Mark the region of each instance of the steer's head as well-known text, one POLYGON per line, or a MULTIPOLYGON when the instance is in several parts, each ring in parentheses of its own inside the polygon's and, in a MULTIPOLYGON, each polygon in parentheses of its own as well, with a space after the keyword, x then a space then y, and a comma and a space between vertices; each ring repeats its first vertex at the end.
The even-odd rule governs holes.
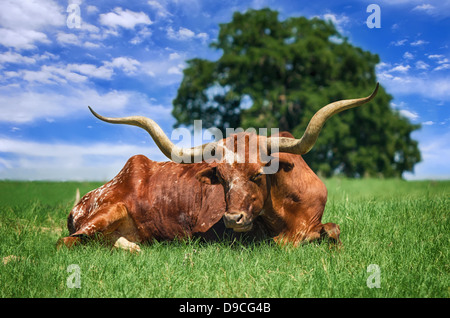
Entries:
POLYGON ((219 162, 199 172, 196 176, 199 181, 208 184, 221 184, 224 190, 226 206, 227 207, 223 218, 226 227, 231 228, 238 232, 249 231, 252 227, 254 219, 263 212, 264 206, 269 194, 269 181, 265 172, 267 164, 262 161, 259 151, 253 152, 251 151, 259 148, 259 140, 265 138, 254 134, 240 133, 231 136, 221 141, 217 146, 216 151, 221 153, 219 162))
MULTIPOLYGON (((98 118, 109 123, 134 125, 145 129, 152 137, 157 145, 168 158, 177 162, 190 163, 199 158, 206 158, 205 153, 214 153, 219 161, 197 174, 197 179, 207 184, 223 184, 227 209, 224 214, 225 225, 232 228, 236 231, 249 231, 256 217, 262 213, 269 194, 269 178, 267 174, 267 165, 272 165, 274 161, 263 160, 261 154, 270 155, 274 145, 276 145, 275 152, 297 154, 305 154, 313 147, 326 120, 338 112, 367 103, 377 94, 378 84, 370 96, 364 98, 344 100, 334 102, 320 109, 311 119, 303 135, 300 139, 285 137, 264 137, 253 134, 243 133, 232 135, 222 140, 191 148, 181 148, 173 144, 160 127, 151 119, 140 116, 134 116, 119 118, 109 118, 98 115, 90 108, 91 112, 98 118), (258 147, 264 141, 264 147, 258 147), (251 147, 256 144, 257 148, 251 147)), ((289 164, 281 161, 282 155, 275 159, 277 169, 268 169, 273 173, 277 173, 281 169, 288 171, 293 168, 289 164)))

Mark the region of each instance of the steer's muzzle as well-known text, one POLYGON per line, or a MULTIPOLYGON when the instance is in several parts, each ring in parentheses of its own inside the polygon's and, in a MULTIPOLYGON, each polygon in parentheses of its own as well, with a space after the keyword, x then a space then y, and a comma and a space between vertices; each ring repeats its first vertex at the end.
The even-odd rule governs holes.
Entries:
POLYGON ((253 224, 249 219, 246 213, 240 212, 226 212, 223 217, 224 222, 226 227, 228 228, 232 228, 234 231, 239 232, 245 232, 251 230, 253 226, 253 224))

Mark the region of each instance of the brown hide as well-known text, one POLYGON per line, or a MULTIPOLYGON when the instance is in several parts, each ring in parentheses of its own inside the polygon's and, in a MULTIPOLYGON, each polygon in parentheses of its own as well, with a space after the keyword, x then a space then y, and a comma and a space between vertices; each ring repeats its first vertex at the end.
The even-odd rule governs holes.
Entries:
POLYGON ((171 162, 154 162, 140 154, 129 159, 124 167, 115 178, 101 187, 86 194, 70 213, 68 225, 71 236, 85 235, 90 236, 89 227, 95 226, 95 230, 105 234, 124 231, 127 233, 116 233, 132 241, 139 242, 153 240, 171 240, 177 237, 191 236, 195 233, 205 233, 220 220, 225 209, 223 195, 223 189, 219 186, 207 186, 197 181, 195 174, 206 167, 207 163, 184 165, 171 162), (103 218, 114 218, 110 208, 118 203, 123 204, 128 215, 128 228, 110 229, 105 230, 95 224, 96 219, 92 225, 90 220, 103 214, 103 218))

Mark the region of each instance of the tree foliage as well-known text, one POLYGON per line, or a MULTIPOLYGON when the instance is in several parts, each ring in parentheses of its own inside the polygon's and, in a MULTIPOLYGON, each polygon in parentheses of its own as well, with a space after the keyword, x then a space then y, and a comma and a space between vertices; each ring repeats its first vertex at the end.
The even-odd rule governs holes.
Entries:
MULTIPOLYGON (((346 38, 340 35, 332 23, 315 18, 293 17, 279 22, 278 12, 266 9, 234 13, 231 23, 221 24, 218 39, 210 46, 224 52, 217 61, 190 59, 177 95, 173 102, 174 108, 172 113, 177 120, 176 127, 182 125, 191 126, 194 119, 202 119, 204 127, 216 126, 224 132, 227 127, 277 128, 291 132, 296 138, 300 138, 310 119, 317 110, 333 101, 367 96, 376 85, 375 67, 379 60, 379 56, 351 45, 346 38)), ((381 86, 377 97, 367 105, 332 117, 325 125, 313 150, 304 157, 313 170, 325 176, 341 174, 351 177, 380 175, 387 177, 400 177, 404 171, 411 171, 420 158, 417 142, 411 139, 411 133, 420 127, 412 124, 389 106, 392 98, 381 86)))

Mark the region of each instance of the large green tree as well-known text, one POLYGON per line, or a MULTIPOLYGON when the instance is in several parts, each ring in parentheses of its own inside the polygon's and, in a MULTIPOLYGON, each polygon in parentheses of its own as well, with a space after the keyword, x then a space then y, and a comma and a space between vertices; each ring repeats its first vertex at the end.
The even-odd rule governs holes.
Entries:
MULTIPOLYGON (((340 35, 332 23, 315 18, 293 17, 279 22, 278 12, 266 9, 234 13, 231 23, 221 24, 218 39, 210 46, 224 52, 217 61, 194 59, 187 61, 188 66, 184 71, 184 77, 173 103, 173 114, 177 121, 175 127, 182 125, 191 126, 194 119, 202 119, 204 127, 215 126, 224 132, 227 127, 257 128, 264 127, 290 131, 297 138, 301 136, 310 119, 317 110, 332 101, 367 96, 376 85, 375 65, 380 62, 378 55, 363 50, 350 44, 346 38, 340 35)), ((411 171, 420 158, 417 142, 411 139, 411 133, 420 127, 412 124, 389 106, 392 98, 381 86, 377 97, 367 105, 332 117, 325 125, 313 150, 304 157, 313 170, 324 176, 343 174, 350 177, 369 176, 400 177, 404 171, 411 171)))

